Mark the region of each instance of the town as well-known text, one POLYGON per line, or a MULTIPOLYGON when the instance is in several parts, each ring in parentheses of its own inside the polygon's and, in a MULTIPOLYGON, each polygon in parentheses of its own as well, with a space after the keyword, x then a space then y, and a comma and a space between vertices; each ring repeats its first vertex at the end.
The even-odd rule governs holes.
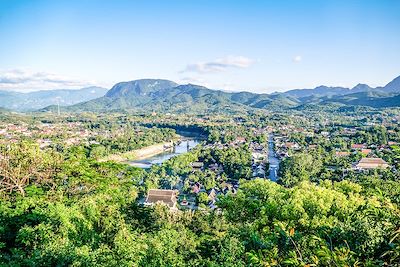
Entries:
MULTIPOLYGON (((299 252, 292 255, 285 250, 262 260, 264 242, 269 242, 276 248, 280 247, 277 237, 296 244, 305 238, 310 231, 319 238, 317 243, 302 244, 302 250, 317 253, 321 248, 344 259, 338 262, 353 262, 365 256, 356 256, 349 251, 364 251, 369 258, 376 257, 376 251, 392 251, 391 246, 396 246, 396 235, 400 220, 399 214, 400 192, 399 179, 400 155, 399 112, 390 110, 385 112, 344 112, 339 114, 313 111, 267 113, 196 115, 167 113, 133 114, 119 113, 97 114, 56 114, 44 112, 32 114, 3 113, 0 117, 0 190, 3 212, 0 218, 4 226, 0 229, 2 242, 14 242, 16 247, 34 242, 38 247, 30 250, 41 250, 45 259, 57 261, 51 252, 43 252, 57 243, 64 251, 65 233, 78 233, 80 238, 68 237, 72 240, 82 240, 96 249, 92 239, 107 243, 109 235, 116 239, 108 246, 124 251, 131 248, 121 241, 131 237, 129 244, 142 244, 146 253, 163 243, 163 248, 175 244, 174 256, 180 255, 179 247, 207 257, 215 257, 202 248, 211 245, 220 255, 227 245, 220 247, 219 242, 235 243, 241 251, 250 251, 240 258, 244 261, 282 261, 287 258, 301 261, 299 252), (264 241, 254 245, 245 231, 264 241), (318 233, 323 228, 330 232, 330 238, 318 233), (171 238, 162 239, 165 234, 175 236, 176 243, 171 243, 171 238), (343 250, 344 254, 330 249, 330 244, 343 250), (95 233, 108 233, 105 237, 91 237, 95 233), (347 232, 336 232, 336 226, 347 232), (257 255, 251 253, 253 247, 257 249, 257 255), (216 245, 209 240, 219 240, 216 245), (19 226, 22 219, 25 226, 19 226), (113 226, 117 221, 122 225, 113 226), (272 233, 265 236, 264 231, 272 233)), ((396 262, 397 258, 388 253, 385 257, 388 262, 396 262)), ((229 259, 224 257, 216 261, 220 266, 229 259)), ((333 258, 318 258, 329 265, 333 258)), ((141 262, 148 262, 155 258, 137 258, 141 262)), ((308 258, 305 262, 316 262, 316 258, 308 258)))
MULTIPOLYGON (((237 192, 241 180, 249 180, 261 178, 287 185, 293 184, 302 179, 316 179, 308 176, 313 172, 324 178, 339 181, 357 174, 358 178, 372 174, 380 176, 398 174, 399 154, 398 116, 376 115, 348 119, 338 116, 320 121, 312 120, 300 115, 274 115, 262 117, 246 117, 208 116, 200 117, 180 116, 172 114, 158 115, 154 113, 146 116, 129 116, 123 115, 93 116, 77 119, 69 117, 52 119, 45 115, 33 121, 22 116, 18 124, 4 120, 0 126, 0 143, 10 144, 29 140, 37 144, 41 150, 52 149, 64 150, 76 146, 84 146, 88 151, 89 157, 98 160, 114 154, 120 155, 130 151, 161 142, 177 142, 180 138, 178 133, 191 133, 200 137, 197 145, 184 153, 158 163, 141 174, 139 203, 149 206, 159 203, 164 204, 173 210, 198 209, 218 209, 218 198, 237 192), (301 177, 297 168, 306 168, 308 172, 307 177, 301 177)), ((119 161, 130 164, 129 156, 119 161)), ((161 149, 158 153, 167 153, 161 149)))

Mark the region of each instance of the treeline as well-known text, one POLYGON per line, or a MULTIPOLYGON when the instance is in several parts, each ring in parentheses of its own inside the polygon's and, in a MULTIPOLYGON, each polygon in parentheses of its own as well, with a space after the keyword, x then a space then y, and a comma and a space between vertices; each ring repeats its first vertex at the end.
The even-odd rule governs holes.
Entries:
POLYGON ((208 132, 207 128, 203 125, 190 124, 178 123, 171 123, 173 122, 165 123, 159 122, 156 122, 152 123, 139 123, 139 125, 144 126, 150 128, 154 127, 159 128, 168 129, 172 129, 179 133, 180 132, 187 134, 191 135, 190 134, 202 136, 207 136, 209 132, 208 132))
POLYGON ((108 136, 99 135, 95 137, 90 139, 94 141, 92 144, 87 146, 91 157, 98 159, 105 156, 112 154, 122 153, 130 151, 155 144, 164 142, 168 142, 176 138, 176 134, 173 129, 165 128, 158 128, 154 127, 150 128, 142 127, 127 127, 120 130, 116 133, 112 133, 108 136))

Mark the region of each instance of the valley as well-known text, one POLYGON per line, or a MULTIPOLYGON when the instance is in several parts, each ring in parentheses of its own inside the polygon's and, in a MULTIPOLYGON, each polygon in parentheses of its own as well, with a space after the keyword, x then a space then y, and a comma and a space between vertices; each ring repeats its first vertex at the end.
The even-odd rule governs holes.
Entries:
MULTIPOLYGON (((302 251, 315 256, 303 258, 303 262, 314 263, 321 247, 337 256, 337 249, 346 249, 347 256, 338 262, 374 261, 378 258, 390 263, 398 261, 395 255, 387 254, 382 259, 381 252, 391 251, 390 246, 397 246, 396 232, 399 226, 399 199, 400 137, 399 132, 400 110, 384 109, 377 111, 343 111, 339 113, 308 111, 262 113, 200 115, 155 113, 139 114, 115 113, 64 113, 57 115, 49 113, 21 114, 4 111, 0 117, 0 187, 3 229, 0 241, 13 250, 3 249, 1 254, 10 258, 17 250, 28 260, 58 262, 60 258, 47 251, 54 244, 58 245, 57 253, 62 253, 65 238, 76 243, 73 233, 95 239, 84 241, 91 251, 112 256, 128 248, 115 241, 120 232, 139 239, 129 241, 130 246, 177 246, 172 254, 193 263, 196 259, 177 249, 182 246, 197 255, 222 265, 228 258, 214 259, 211 253, 203 250, 203 245, 211 246, 219 256, 233 242, 237 242, 237 259, 244 264, 251 261, 250 254, 255 249, 264 257, 266 262, 299 259, 299 254, 292 254, 293 245, 282 245, 275 237, 294 242, 302 251), (267 242, 280 252, 274 256, 261 249, 267 242), (27 249, 19 240, 36 240, 36 245, 27 249), (113 250, 101 253, 97 247, 98 241, 113 250), (163 234, 174 235, 179 233, 179 239, 160 239, 163 234), (250 234, 258 237, 261 243, 250 245, 250 234), (318 243, 303 243, 311 235, 318 238, 318 243), (361 224, 367 220, 383 229, 376 232, 370 224, 361 224), (216 245, 209 240, 228 243, 216 245), (50 239, 42 238, 44 230, 50 239), (126 155, 132 155, 133 160, 126 160, 126 155), (103 221, 105 226, 98 226, 98 221, 103 221), (381 215, 371 217, 371 212, 381 215)), ((142 248, 145 257, 128 258, 143 266, 161 258, 151 253, 150 248, 142 248)), ((68 251, 82 247, 78 243, 68 245, 68 251)), ((333 259, 317 258, 329 264, 333 259)), ((175 258, 165 262, 179 264, 175 258)), ((22 260, 12 259, 13 264, 22 260)))

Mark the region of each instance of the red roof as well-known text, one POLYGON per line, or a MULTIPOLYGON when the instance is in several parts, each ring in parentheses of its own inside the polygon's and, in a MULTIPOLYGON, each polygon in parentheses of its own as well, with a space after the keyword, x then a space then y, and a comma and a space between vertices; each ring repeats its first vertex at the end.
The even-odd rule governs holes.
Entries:
POLYGON ((237 137, 236 140, 238 142, 246 142, 246 139, 243 137, 237 137))
POLYGON ((372 150, 370 149, 363 149, 362 148, 361 153, 366 154, 370 154, 372 150))
POLYGON ((353 144, 352 143, 351 148, 356 149, 361 149, 365 147, 365 145, 363 144, 353 144))

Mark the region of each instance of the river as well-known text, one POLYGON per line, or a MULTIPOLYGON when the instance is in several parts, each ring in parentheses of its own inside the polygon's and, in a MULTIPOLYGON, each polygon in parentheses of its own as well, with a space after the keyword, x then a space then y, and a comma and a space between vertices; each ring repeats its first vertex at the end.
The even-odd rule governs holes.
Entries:
POLYGON ((268 145, 268 150, 269 170, 269 179, 276 182, 278 178, 279 162, 280 162, 276 155, 274 148, 274 146, 273 133, 269 134, 268 145))
POLYGON ((126 161, 129 165, 141 168, 146 169, 150 168, 152 165, 157 164, 159 165, 165 161, 177 155, 179 155, 187 152, 191 149, 198 145, 201 141, 200 139, 194 138, 183 138, 180 143, 177 144, 171 149, 156 155, 146 158, 140 160, 126 161))

